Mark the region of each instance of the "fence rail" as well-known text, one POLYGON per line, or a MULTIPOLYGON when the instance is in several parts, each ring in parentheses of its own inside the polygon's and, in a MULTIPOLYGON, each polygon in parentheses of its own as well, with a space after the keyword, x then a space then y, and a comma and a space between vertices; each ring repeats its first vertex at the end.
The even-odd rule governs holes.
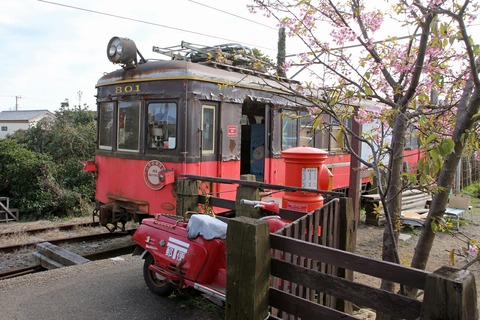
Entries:
MULTIPOLYGON (((288 289, 283 291, 271 286, 269 302, 271 307, 280 310, 272 315, 272 319, 310 319, 313 311, 317 318, 340 319, 356 319, 350 314, 338 311, 340 305, 330 303, 329 299, 317 300, 322 295, 335 297, 339 300, 349 301, 359 306, 370 308, 378 312, 405 319, 478 319, 478 311, 476 307, 476 290, 474 275, 463 270, 444 267, 432 273, 388 262, 368 258, 360 255, 317 243, 308 242, 307 239, 296 239, 280 233, 286 233, 281 230, 269 236, 270 246, 277 254, 271 258, 271 275, 289 284, 288 289), (404 286, 424 290, 423 301, 369 286, 340 277, 324 268, 318 267, 326 265, 356 272, 397 283, 404 286), (316 268, 306 267, 301 261, 316 261, 316 268), (314 299, 304 293, 314 289, 315 294, 314 299), (295 286, 307 289, 302 291, 292 290, 295 286), (278 258, 290 256, 296 257, 296 259, 278 258), (319 303, 315 306, 310 304, 319 303)), ((331 209, 322 207, 316 211, 318 215, 320 211, 331 209)), ((301 219, 307 220, 311 213, 301 219)), ((344 201, 340 198, 340 203, 349 203, 344 201)), ((340 211, 346 209, 341 207, 340 211)))
MULTIPOLYGON (((272 275, 291 282, 323 292, 354 303, 358 305, 374 309, 378 311, 397 315, 407 319, 419 318, 422 305, 420 301, 400 295, 346 280, 324 272, 306 269, 288 262, 272 259, 272 275)), ((305 258, 336 266, 420 289, 424 289, 429 272, 422 271, 387 262, 370 259, 359 255, 328 247, 299 240, 276 234, 271 234, 270 239, 270 248, 297 254, 305 258)), ((282 303, 278 304, 274 299, 270 299, 271 306, 282 309, 282 303)))

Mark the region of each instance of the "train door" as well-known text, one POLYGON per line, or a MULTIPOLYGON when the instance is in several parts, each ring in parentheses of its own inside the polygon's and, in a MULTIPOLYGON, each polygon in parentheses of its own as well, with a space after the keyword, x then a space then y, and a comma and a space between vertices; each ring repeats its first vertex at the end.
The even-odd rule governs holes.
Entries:
POLYGON ((218 160, 219 163, 218 168, 218 176, 225 178, 239 179, 240 173, 241 136, 241 125, 240 121, 242 114, 242 105, 237 103, 222 102, 220 113, 220 120, 218 160))
POLYGON ((202 103, 201 108, 200 121, 201 119, 200 130, 201 135, 200 140, 201 164, 201 170, 200 174, 207 175, 216 175, 216 165, 209 165, 216 161, 215 157, 217 149, 218 137, 216 133, 218 125, 217 122, 217 105, 210 103, 202 103))
MULTIPOLYGON (((240 173, 240 157, 241 131, 240 122, 242 110, 242 105, 233 103, 223 102, 220 106, 210 102, 201 104, 201 142, 200 146, 201 152, 201 175, 212 176, 216 176, 228 179, 239 179, 240 173)), ((227 198, 236 196, 231 186, 226 184, 221 184, 203 183, 201 186, 201 192, 208 193, 222 194, 222 197, 227 198)))
MULTIPOLYGON (((217 132, 218 128, 218 108, 216 103, 212 102, 201 102, 200 108, 197 112, 198 117, 194 116, 193 119, 198 119, 200 120, 198 132, 199 134, 199 138, 198 142, 194 141, 191 141, 191 148, 194 149, 199 150, 200 154, 198 170, 198 175, 217 177, 217 160, 218 138, 217 132)), ((199 192, 202 194, 209 194, 218 191, 214 189, 214 185, 210 182, 201 182, 199 185, 199 192)))
POLYGON ((266 126, 271 122, 267 120, 266 113, 268 109, 264 103, 255 102, 246 100, 242 106, 241 123, 241 155, 240 174, 250 174, 255 175, 257 181, 265 182, 265 160, 268 156, 269 148, 269 141, 266 133, 268 129, 266 126))

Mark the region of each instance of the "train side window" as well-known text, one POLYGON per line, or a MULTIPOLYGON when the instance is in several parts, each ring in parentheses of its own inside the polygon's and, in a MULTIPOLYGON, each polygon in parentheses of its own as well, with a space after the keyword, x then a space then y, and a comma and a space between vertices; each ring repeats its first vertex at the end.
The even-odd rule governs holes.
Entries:
POLYGON ((314 118, 310 116, 308 112, 302 112, 300 120, 300 146, 316 147, 315 146, 315 135, 317 134, 317 130, 314 129, 314 118))
POLYGON ((120 101, 118 107, 119 108, 118 115, 118 149, 128 151, 139 151, 140 121, 140 101, 120 101))
POLYGON ((414 126, 410 125, 407 127, 407 131, 405 147, 407 149, 414 149, 418 148, 418 130, 416 130, 414 126))
POLYGON ((202 105, 202 122, 201 126, 202 130, 202 153, 206 154, 210 154, 214 153, 215 144, 214 139, 215 135, 214 134, 216 130, 215 127, 215 107, 210 105, 202 105))
POLYGON ((297 147, 298 135, 298 118, 295 112, 287 111, 282 113, 282 151, 293 147, 297 147))
MULTIPOLYGON (((343 134, 339 135, 341 128, 340 129, 340 124, 339 122, 332 119, 331 120, 330 129, 329 133, 330 139, 328 150, 331 152, 339 153, 344 152, 344 150, 342 146, 344 145, 344 141, 338 141, 338 139, 345 139, 344 135, 343 134)), ((352 127, 352 119, 346 119, 344 120, 343 121, 343 125, 349 129, 353 128, 352 127)), ((347 134, 347 138, 351 143, 351 136, 347 134)))
POLYGON ((104 103, 100 103, 99 108, 99 127, 98 131, 99 135, 98 139, 99 143, 99 149, 112 150, 113 144, 113 134, 114 112, 114 102, 106 102, 104 103))
POLYGON ((176 149, 177 116, 177 107, 176 103, 170 102, 153 102, 148 104, 148 119, 147 142, 149 148, 162 149, 176 149))

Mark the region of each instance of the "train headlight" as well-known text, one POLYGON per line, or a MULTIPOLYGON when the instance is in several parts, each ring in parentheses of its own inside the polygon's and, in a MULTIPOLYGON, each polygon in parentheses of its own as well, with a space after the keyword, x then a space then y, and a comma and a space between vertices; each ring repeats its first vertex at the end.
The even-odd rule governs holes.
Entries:
POLYGON ((109 42, 107 48, 107 56, 110 61, 117 64, 122 64, 128 67, 131 67, 137 64, 137 49, 135 43, 131 40, 127 38, 113 37, 109 42))

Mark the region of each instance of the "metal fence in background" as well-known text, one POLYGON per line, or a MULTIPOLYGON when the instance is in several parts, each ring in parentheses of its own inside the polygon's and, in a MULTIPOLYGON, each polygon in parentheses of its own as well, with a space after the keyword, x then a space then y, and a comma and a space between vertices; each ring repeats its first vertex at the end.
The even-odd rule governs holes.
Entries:
POLYGON ((480 183, 480 161, 473 156, 463 157, 462 158, 457 169, 457 173, 455 182, 454 187, 455 193, 459 193, 460 190, 474 183, 480 183))

